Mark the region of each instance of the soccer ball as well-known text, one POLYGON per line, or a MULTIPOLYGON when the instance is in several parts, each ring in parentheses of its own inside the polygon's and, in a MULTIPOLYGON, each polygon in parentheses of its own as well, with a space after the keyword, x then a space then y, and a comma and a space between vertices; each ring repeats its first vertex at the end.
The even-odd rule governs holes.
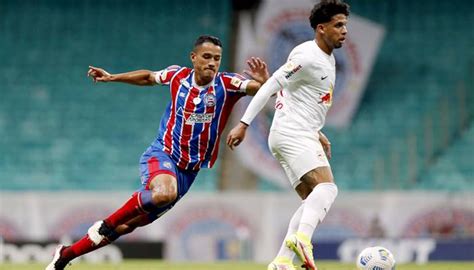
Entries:
POLYGON ((392 253, 388 249, 378 246, 373 247, 369 247, 364 249, 359 255, 356 262, 358 270, 394 270, 396 262, 392 253))

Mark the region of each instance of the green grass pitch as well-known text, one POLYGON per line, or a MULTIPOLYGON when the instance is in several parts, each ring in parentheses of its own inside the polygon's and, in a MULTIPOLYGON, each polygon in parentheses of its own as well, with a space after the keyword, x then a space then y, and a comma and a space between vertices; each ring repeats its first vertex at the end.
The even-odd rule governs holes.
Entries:
MULTIPOLYGON (((162 270, 247 270, 266 270, 266 265, 261 264, 232 262, 207 264, 195 263, 171 263, 155 260, 127 260, 119 264, 97 264, 75 263, 67 268, 69 270, 162 270)), ((474 261, 472 262, 452 262, 432 263, 424 265, 406 264, 397 266, 397 270, 474 270, 474 261)), ((318 270, 356 270, 355 265, 347 264, 342 264, 337 262, 317 261, 318 270)), ((45 264, 0 264, 0 270, 36 270, 45 268, 45 264)))

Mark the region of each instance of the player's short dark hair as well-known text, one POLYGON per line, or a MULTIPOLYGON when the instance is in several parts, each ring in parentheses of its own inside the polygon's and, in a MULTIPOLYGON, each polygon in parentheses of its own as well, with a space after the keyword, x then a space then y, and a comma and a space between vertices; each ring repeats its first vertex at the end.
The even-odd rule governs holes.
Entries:
POLYGON ((222 43, 219 38, 213 36, 207 35, 203 35, 198 37, 194 44, 194 48, 201 45, 206 42, 212 43, 213 44, 222 48, 222 43))
POLYGON ((349 10, 350 6, 346 3, 342 1, 338 0, 322 0, 313 7, 309 19, 312 29, 316 29, 317 25, 322 23, 326 23, 330 21, 334 15, 341 14, 345 14, 343 15, 349 16, 349 10))

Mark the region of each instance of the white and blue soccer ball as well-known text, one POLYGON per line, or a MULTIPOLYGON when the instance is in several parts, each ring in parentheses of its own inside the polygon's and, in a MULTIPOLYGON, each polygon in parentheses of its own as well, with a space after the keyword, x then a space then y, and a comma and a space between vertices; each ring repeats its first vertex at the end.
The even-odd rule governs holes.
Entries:
POLYGON ((387 249, 383 247, 379 246, 375 246, 373 247, 369 247, 362 250, 357 259, 356 265, 359 270, 394 270, 395 268, 396 262, 392 253, 387 249))

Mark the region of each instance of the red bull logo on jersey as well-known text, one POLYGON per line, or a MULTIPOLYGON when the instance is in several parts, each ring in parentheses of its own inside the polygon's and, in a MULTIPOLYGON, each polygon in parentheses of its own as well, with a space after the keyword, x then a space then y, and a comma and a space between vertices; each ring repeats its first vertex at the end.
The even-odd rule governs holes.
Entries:
POLYGON ((319 99, 318 104, 326 104, 330 106, 332 105, 333 93, 333 91, 334 85, 331 83, 328 93, 321 93, 320 96, 320 101, 319 99))
POLYGON ((332 97, 331 93, 325 93, 327 94, 322 94, 321 99, 320 97, 320 101, 318 101, 318 104, 330 104, 331 102, 332 97))

